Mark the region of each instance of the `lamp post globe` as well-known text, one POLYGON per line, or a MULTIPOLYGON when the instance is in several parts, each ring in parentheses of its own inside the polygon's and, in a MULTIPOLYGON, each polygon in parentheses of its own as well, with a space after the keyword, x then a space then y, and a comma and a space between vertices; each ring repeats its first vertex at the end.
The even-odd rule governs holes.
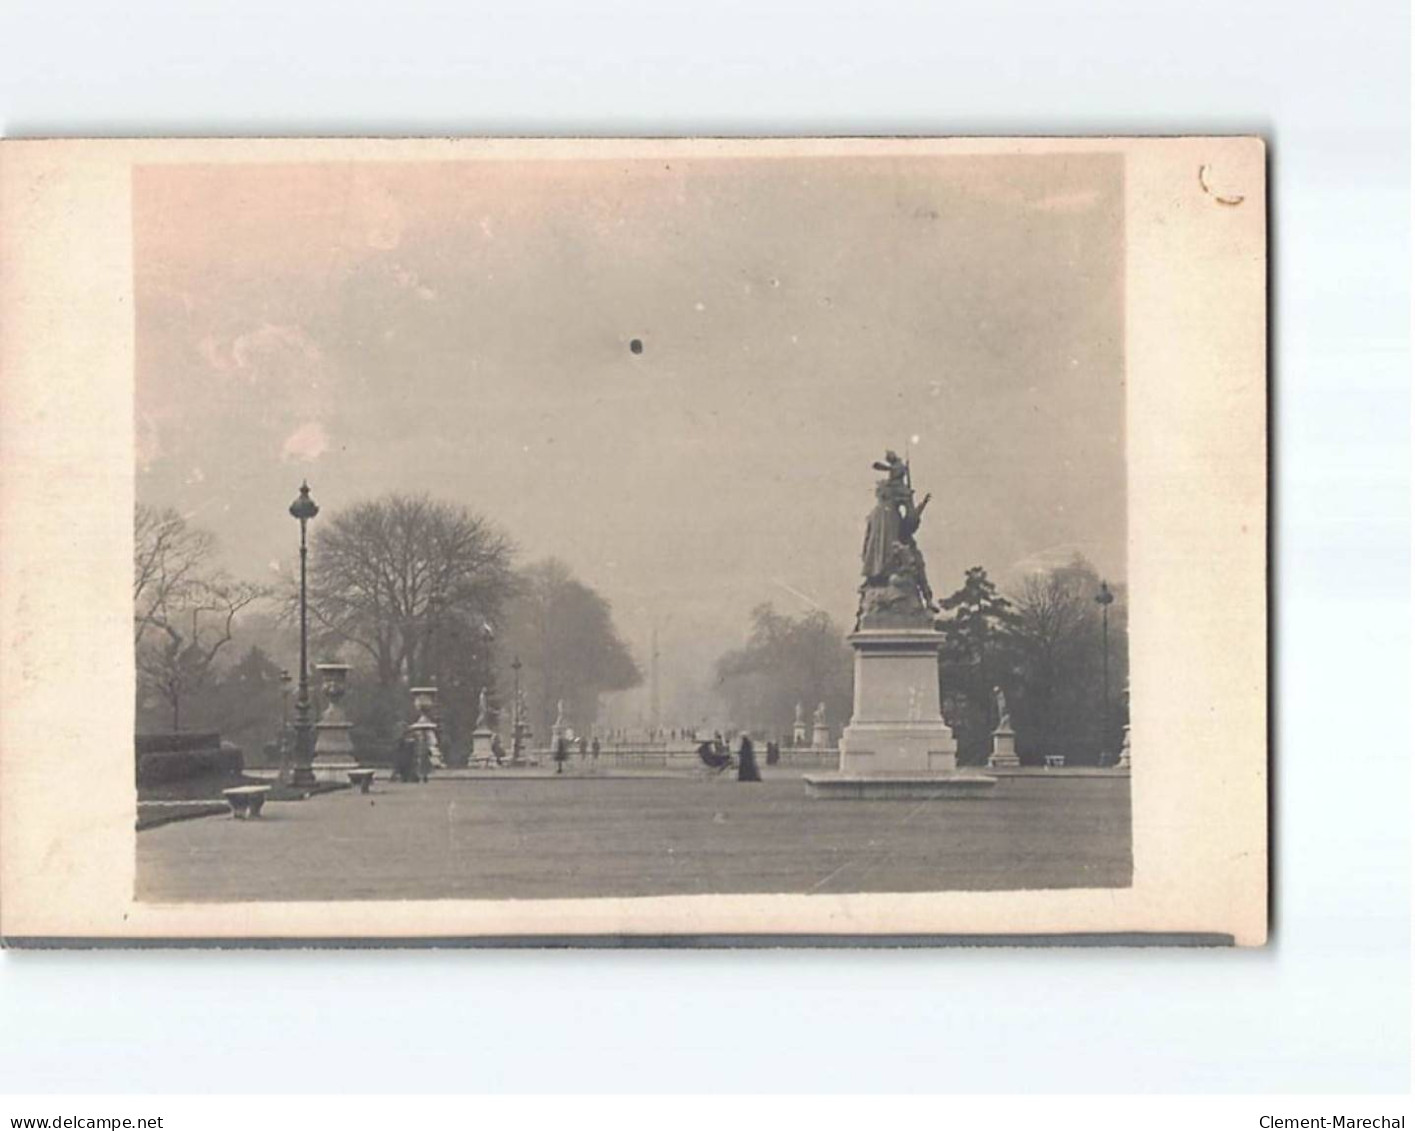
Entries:
POLYGON ((319 512, 318 506, 311 497, 308 483, 303 481, 298 495, 289 508, 289 513, 300 523, 300 660, 295 711, 295 750, 290 779, 291 785, 314 785, 316 780, 312 766, 314 727, 312 705, 309 694, 308 667, 307 525, 319 512))

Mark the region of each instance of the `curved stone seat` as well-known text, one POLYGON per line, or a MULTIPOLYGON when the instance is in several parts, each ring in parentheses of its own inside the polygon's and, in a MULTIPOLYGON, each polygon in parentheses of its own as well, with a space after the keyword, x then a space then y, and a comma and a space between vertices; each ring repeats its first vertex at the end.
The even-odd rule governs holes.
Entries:
POLYGON ((360 768, 347 771, 350 784, 358 786, 360 793, 369 794, 376 772, 374 768, 360 768))
POLYGON ((242 786, 223 789, 223 796, 231 808, 233 817, 237 819, 259 818, 267 795, 271 790, 271 786, 242 786))

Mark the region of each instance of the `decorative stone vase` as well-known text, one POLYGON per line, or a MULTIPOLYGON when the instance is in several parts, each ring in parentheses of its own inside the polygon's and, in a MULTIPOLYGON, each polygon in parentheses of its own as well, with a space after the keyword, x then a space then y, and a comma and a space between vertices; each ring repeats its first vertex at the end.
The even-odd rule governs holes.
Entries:
POLYGON ((312 765, 318 781, 345 781, 348 769, 358 768, 351 736, 353 725, 347 718, 341 703, 346 694, 349 665, 335 662, 327 662, 315 665, 327 707, 316 724, 316 739, 312 765))
POLYGON ((445 764, 441 753, 438 727, 432 716, 436 708, 438 689, 434 687, 418 687, 410 689, 414 707, 418 712, 418 718, 410 729, 421 735, 420 742, 425 746, 427 759, 432 768, 442 768, 445 764))

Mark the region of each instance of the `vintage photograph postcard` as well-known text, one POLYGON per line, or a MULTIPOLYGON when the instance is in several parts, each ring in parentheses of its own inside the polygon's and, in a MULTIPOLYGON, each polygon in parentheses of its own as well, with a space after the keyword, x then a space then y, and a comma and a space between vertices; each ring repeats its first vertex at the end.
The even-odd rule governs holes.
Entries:
POLYGON ((0 618, 0 933, 10 945, 116 940, 862 940, 1027 937, 1261 945, 1268 925, 1265 147, 1258 138, 37 141, 0 143, 0 618))

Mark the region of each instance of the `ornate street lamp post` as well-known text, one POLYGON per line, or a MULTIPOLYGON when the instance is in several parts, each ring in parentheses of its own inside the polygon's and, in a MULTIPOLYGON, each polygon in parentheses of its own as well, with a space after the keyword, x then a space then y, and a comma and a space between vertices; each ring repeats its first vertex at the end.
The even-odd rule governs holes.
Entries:
POLYGON ((1100 588, 1094 599, 1101 606, 1103 621, 1103 694, 1101 718, 1102 723, 1101 760, 1104 761, 1109 739, 1109 687, 1108 664, 1109 651, 1108 646, 1108 611, 1115 598, 1106 581, 1101 580, 1100 588))
POLYGON ((310 487, 305 481, 301 486, 299 495, 289 508, 290 514, 300 522, 300 661, 298 687, 295 709, 295 755, 290 780, 292 785, 314 785, 316 780, 312 767, 314 728, 308 678, 307 565, 307 523, 318 514, 319 508, 310 496, 310 487))

